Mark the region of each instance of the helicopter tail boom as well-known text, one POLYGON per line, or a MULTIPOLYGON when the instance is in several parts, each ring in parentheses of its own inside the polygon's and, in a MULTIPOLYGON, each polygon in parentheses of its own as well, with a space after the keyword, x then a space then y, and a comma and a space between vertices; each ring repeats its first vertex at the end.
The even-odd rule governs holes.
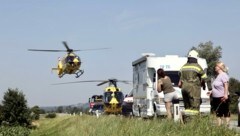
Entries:
POLYGON ((59 69, 57 68, 52 68, 52 72, 55 71, 57 71, 58 73, 59 69))
POLYGON ((58 70, 58 68, 52 68, 52 70, 58 70))

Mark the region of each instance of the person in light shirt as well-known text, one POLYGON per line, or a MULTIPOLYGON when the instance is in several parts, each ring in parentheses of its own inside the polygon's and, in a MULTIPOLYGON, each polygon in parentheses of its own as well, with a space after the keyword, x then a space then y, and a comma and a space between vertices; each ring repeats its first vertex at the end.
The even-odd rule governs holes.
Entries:
POLYGON ((229 104, 230 106, 229 92, 228 87, 229 89, 229 77, 227 73, 227 68, 223 62, 217 62, 215 66, 215 70, 217 74, 217 75, 212 84, 212 89, 209 93, 208 91, 208 95, 211 95, 213 99, 212 100, 212 107, 216 114, 218 126, 224 124, 224 119, 227 126, 229 125, 230 119, 230 115, 229 104))

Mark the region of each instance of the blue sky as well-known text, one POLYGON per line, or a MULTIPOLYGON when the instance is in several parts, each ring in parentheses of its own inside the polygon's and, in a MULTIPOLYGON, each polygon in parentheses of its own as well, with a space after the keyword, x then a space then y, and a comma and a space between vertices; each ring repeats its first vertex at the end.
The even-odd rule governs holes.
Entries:
MULTIPOLYGON (((101 94, 105 86, 96 86, 97 83, 89 83, 55 86, 49 85, 54 83, 84 80, 116 78, 123 80, 132 80, 132 61, 140 57, 141 53, 146 52, 152 52, 159 56, 163 56, 170 54, 185 56, 190 48, 209 41, 213 42, 215 46, 221 46, 223 51, 221 60, 229 67, 229 72, 230 76, 240 80, 238 58, 240 58, 239 48, 240 38, 240 1, 236 0, 224 1, 211 0, 193 1, 188 0, 184 1, 173 0, 169 1, 152 0, 152 1, 135 0, 121 1, 93 0, 89 1, 77 0, 73 0, 69 1, 65 0, 23 0, 21 1, 15 0, 9 1, 0 1, 0 45, 1 49, 0 86, 0 100, 2 100, 5 91, 9 88, 19 88, 26 96, 29 106, 39 105, 40 106, 53 106, 73 104, 81 102, 87 102, 89 97, 94 94, 101 94), (69 46, 74 49, 83 49, 109 47, 109 50, 81 52, 76 53, 82 58, 82 68, 85 72, 83 76, 77 79, 73 76, 67 75, 60 79, 53 73, 51 73, 51 68, 57 66, 57 57, 61 57, 65 54, 63 53, 28 52, 27 49, 31 48, 42 49, 64 49, 61 41, 67 41, 69 46)), ((125 94, 131 90, 131 85, 119 84, 125 94)))

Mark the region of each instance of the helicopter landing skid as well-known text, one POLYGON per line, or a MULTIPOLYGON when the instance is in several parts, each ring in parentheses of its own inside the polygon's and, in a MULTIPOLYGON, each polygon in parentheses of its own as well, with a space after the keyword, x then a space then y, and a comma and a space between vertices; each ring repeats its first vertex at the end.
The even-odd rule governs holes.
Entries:
POLYGON ((78 70, 75 74, 77 75, 75 77, 77 78, 81 76, 84 72, 84 70, 78 70))

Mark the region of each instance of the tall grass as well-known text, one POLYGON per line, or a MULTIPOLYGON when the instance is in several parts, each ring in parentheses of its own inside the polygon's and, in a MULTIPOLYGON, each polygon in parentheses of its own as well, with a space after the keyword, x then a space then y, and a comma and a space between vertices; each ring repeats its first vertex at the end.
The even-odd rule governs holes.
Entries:
POLYGON ((33 136, 158 136, 193 136, 222 136, 220 135, 229 136, 240 136, 240 134, 235 131, 223 126, 222 127, 218 127, 214 125, 211 117, 196 117, 184 124, 170 120, 165 119, 161 119, 145 120, 138 118, 128 118, 117 116, 101 116, 98 118, 95 116, 84 115, 82 116, 70 116, 58 117, 54 119, 42 119, 39 121, 40 127, 32 131, 30 135, 33 136))

